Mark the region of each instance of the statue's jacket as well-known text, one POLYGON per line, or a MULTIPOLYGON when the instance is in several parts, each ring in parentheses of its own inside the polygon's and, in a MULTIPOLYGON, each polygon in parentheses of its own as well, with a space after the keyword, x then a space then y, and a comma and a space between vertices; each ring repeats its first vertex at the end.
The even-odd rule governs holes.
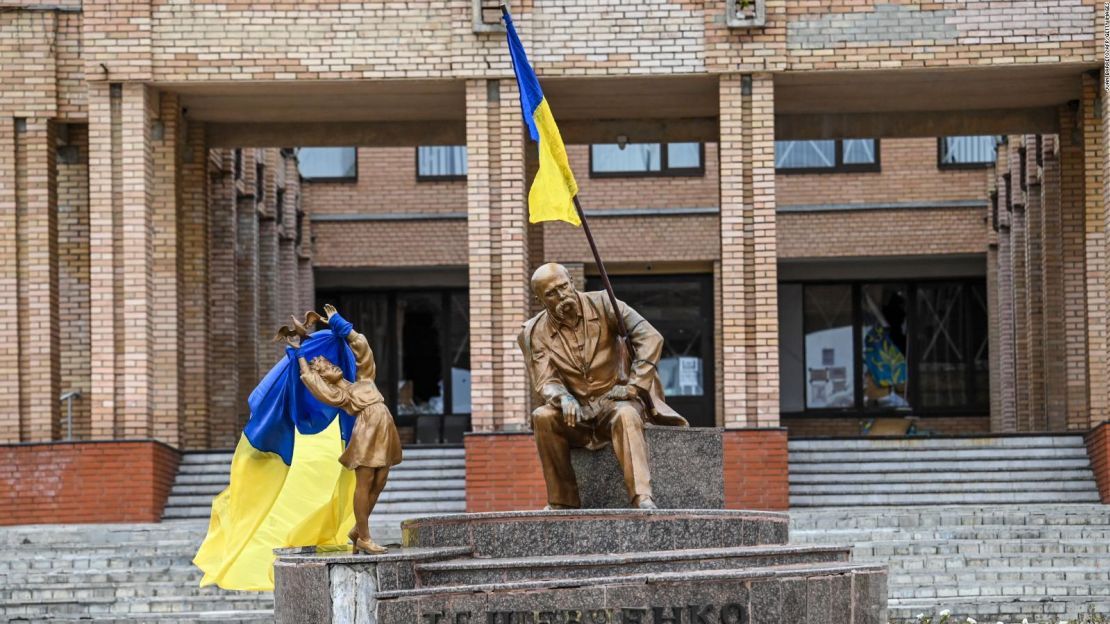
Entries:
POLYGON ((636 387, 645 405, 645 416, 653 425, 688 426, 688 422, 664 401, 662 384, 656 368, 663 350, 663 339, 660 333, 636 311, 618 300, 618 306, 628 332, 631 360, 627 382, 620 380, 622 367, 620 362, 623 352, 619 347, 616 318, 605 291, 578 292, 585 326, 586 339, 582 365, 575 355, 567 352, 559 338, 557 322, 544 310, 526 322, 518 338, 518 345, 524 356, 530 384, 533 391, 542 396, 544 386, 555 384, 563 387, 584 406, 601 398, 616 384, 625 383, 636 387))

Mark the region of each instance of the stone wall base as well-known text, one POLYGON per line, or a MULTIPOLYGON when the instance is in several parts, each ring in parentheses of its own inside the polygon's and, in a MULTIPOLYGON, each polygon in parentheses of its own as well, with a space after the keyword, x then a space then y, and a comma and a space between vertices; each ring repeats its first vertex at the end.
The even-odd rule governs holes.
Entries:
POLYGON ((159 522, 181 458, 178 451, 160 442, 140 441, 67 442, 0 445, 0 525, 53 523, 159 522))

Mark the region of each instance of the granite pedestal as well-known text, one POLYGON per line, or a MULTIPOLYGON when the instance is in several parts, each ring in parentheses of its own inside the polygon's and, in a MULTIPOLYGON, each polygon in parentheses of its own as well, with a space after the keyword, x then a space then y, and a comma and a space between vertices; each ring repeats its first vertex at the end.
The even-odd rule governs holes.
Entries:
MULTIPOLYGON (((645 437, 648 447, 648 463, 651 474, 655 503, 661 509, 721 509, 724 503, 723 450, 722 429, 716 428, 659 427, 648 425, 645 429, 645 437)), ((611 446, 594 451, 572 448, 571 457, 578 484, 582 507, 586 509, 604 509, 627 508, 630 502, 624 483, 623 475, 611 446)))
POLYGON ((788 515, 780 513, 724 510, 631 510, 627 509, 446 515, 412 519, 403 523, 404 547, 384 555, 318 554, 309 549, 281 549, 275 567, 275 617, 280 623, 391 624, 778 624, 782 623, 877 624, 886 623, 886 567, 852 564, 849 547, 788 545, 788 515))

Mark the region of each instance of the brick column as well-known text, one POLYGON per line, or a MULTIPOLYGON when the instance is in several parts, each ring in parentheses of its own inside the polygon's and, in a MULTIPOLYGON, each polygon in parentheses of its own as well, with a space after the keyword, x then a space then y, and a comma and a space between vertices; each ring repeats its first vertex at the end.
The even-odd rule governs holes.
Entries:
POLYGON ((1017 432, 1016 400, 1015 349, 1015 314, 1013 284, 1013 268, 1011 228, 1012 215, 1011 208, 1012 179, 1008 168, 1009 158, 1008 151, 1004 148, 999 150, 997 165, 998 213, 997 257, 998 339, 998 384, 1001 390, 997 421, 992 424, 992 432, 1017 432))
POLYGON ((1065 264, 1063 218, 1060 201, 1060 165, 1057 151, 1059 143, 1055 135, 1039 137, 1040 177, 1041 226, 1043 245, 1042 267, 1044 290, 1043 308, 1045 312, 1043 321, 1044 341, 1045 409, 1047 428, 1051 430, 1063 430, 1067 428, 1068 391, 1067 348, 1065 329, 1066 307, 1064 277, 1065 264))
POLYGON ((206 162, 210 191, 208 199, 209 213, 207 262, 210 318, 225 321, 208 324, 208 336, 207 381, 209 397, 207 438, 204 443, 209 448, 233 448, 241 431, 238 427, 239 371, 238 358, 240 345, 238 321, 233 321, 238 313, 239 292, 236 253, 238 222, 236 216, 237 205, 232 155, 229 149, 202 156, 206 162))
POLYGON ((1084 204, 1083 190, 1084 178, 1082 135, 1072 131, 1078 122, 1078 109, 1067 105, 1059 107, 1059 133, 1056 155, 1059 165, 1059 198, 1061 220, 1063 255, 1064 326, 1067 378, 1067 420, 1069 429, 1086 429, 1089 425, 1092 405, 1088 392, 1089 383, 1088 356, 1088 313, 1086 287, 1087 236, 1088 218, 1084 204))
POLYGON ((1025 213, 1026 223, 1025 278, 1027 289, 1026 310, 1027 339, 1030 419, 1026 431, 1043 431, 1048 430, 1045 407, 1044 349, 1045 342, 1044 319, 1043 241, 1043 219, 1040 172, 1037 160, 1039 145, 1039 135, 1026 135, 1022 138, 1025 157, 1026 202, 1025 213))
MULTIPOLYGON (((81 397, 73 401, 73 437, 79 440, 88 439, 91 434, 89 404, 90 400, 89 283, 89 214, 88 137, 87 126, 83 124, 69 124, 59 128, 59 150, 57 159, 58 213, 58 248, 60 348, 60 392, 75 390, 81 392, 81 397)), ((61 436, 65 435, 65 404, 61 408, 61 436)))
POLYGON ((778 347, 774 177, 774 124, 773 81, 770 74, 755 74, 750 76, 725 75, 720 78, 720 206, 721 216, 722 376, 724 425, 731 428, 747 426, 777 426, 779 421, 778 402, 778 347))
MULTIPOLYGON (((238 344, 233 362, 237 364, 239 373, 237 397, 233 406, 233 413, 228 415, 234 418, 234 430, 241 430, 247 419, 249 411, 247 401, 250 393, 259 379, 258 336, 259 320, 259 220, 253 195, 238 196, 236 203, 236 263, 238 304, 232 317, 237 319, 238 344)), ((253 171, 254 159, 243 155, 244 171, 253 171)), ((244 174, 244 186, 253 183, 253 174, 248 178, 244 174)), ((252 150, 244 150, 245 155, 252 150)))
POLYGON ((1029 293, 1026 280, 1026 194, 1023 185, 1020 157, 1020 146, 1023 136, 1011 136, 1007 146, 1010 177, 1010 219, 1011 285, 1013 301, 1013 323, 1015 395, 1016 431, 1027 431, 1030 418, 1030 364, 1028 315, 1027 308, 1029 293))
POLYGON ((279 325, 279 319, 284 320, 279 309, 279 290, 286 286, 279 281, 279 249, 276 197, 276 171, 280 158, 276 147, 256 150, 261 164, 260 196, 255 197, 260 219, 259 225, 258 306, 259 367, 260 377, 266 373, 283 352, 280 345, 269 340, 279 325))
POLYGON ((468 200, 468 261, 469 265, 472 389, 472 425, 475 431, 525 427, 530 397, 522 362, 515 346, 515 338, 528 314, 528 293, 529 263, 524 174, 524 144, 515 82, 510 80, 473 80, 467 82, 468 200))
POLYGON ((18 313, 9 318, 17 329, 19 404, 19 440, 24 442, 49 441, 57 438, 59 433, 59 396, 60 380, 57 251, 56 141, 54 124, 45 118, 15 119, 13 136, 15 197, 15 230, 17 252, 12 260, 18 268, 18 313))
POLYGON ((1089 411, 1086 427, 1105 419, 1108 407, 1108 379, 1107 357, 1110 352, 1107 348, 1107 244, 1106 229, 1110 215, 1103 197, 1104 150, 1102 144, 1102 121, 1104 112, 1095 106, 1100 86, 1092 76, 1084 74, 1082 82, 1082 98, 1080 103, 1078 127, 1061 127, 1061 135, 1078 134, 1082 145, 1083 178, 1080 182, 1083 193, 1084 212, 1086 216, 1087 338, 1089 411))
POLYGON ((160 131, 151 138, 154 166, 151 181, 152 267, 152 289, 149 304, 152 344, 152 366, 151 407, 154 437, 176 448, 182 447, 182 426, 185 408, 182 391, 184 371, 183 332, 187 322, 182 315, 182 235, 178 208, 181 202, 181 185, 179 179, 181 173, 180 146, 183 139, 178 96, 171 94, 153 94, 154 113, 158 116, 150 122, 160 131))
POLYGON ((19 291, 17 227, 16 158, 15 142, 16 138, 16 119, 0 117, 0 312, 13 321, 0 328, 0 382, 8 391, 0 394, 0 443, 20 442, 20 399, 21 385, 19 367, 19 291))
POLYGON ((203 449, 208 447, 209 423, 209 390, 208 377, 209 351, 215 344, 209 341, 209 219, 207 157, 203 124, 199 122, 188 122, 182 132, 184 142, 181 160, 181 251, 180 255, 182 283, 181 293, 183 377, 181 392, 183 404, 182 448, 203 449))
POLYGON ((92 437, 96 438, 150 437, 151 431, 151 377, 152 371, 150 310, 152 287, 152 159, 150 129, 154 111, 147 87, 137 84, 89 83, 90 157, 90 312, 92 437))

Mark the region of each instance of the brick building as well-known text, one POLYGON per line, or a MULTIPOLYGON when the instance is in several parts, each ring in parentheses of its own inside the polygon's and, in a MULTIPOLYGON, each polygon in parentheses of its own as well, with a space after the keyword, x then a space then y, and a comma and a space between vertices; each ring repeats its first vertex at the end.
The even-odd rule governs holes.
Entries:
MULTIPOLYGON (((281 3, 60 1, 0 3, 0 177, 2 284, 0 301, 12 320, 0 342, 8 391, 0 400, 0 523, 33 521, 53 512, 84 520, 156 518, 181 451, 231 447, 246 420, 246 394, 282 351, 267 338, 287 315, 331 299, 371 336, 382 365, 381 384, 410 442, 457 442, 465 431, 510 433, 524 429, 531 400, 513 338, 534 307, 526 279, 540 261, 561 261, 592 289, 597 273, 580 232, 563 223, 528 225, 524 203, 536 158, 522 131, 516 85, 495 16, 485 2, 281 3), (76 497, 36 497, 45 482, 57 491, 126 490, 135 504, 109 506, 76 497), (138 447, 149 457, 127 473, 91 454, 126 455, 138 447), (70 413, 58 396, 79 390, 70 413)), ((619 296, 641 309, 669 338, 665 375, 676 405, 696 423, 726 428, 728 504, 778 508, 786 505, 786 437, 915 430, 934 433, 1091 431, 1092 448, 1102 449, 1107 401, 1106 230, 1110 204, 1107 105, 1097 43, 1104 15, 1093 0, 1041 2, 791 1, 609 3, 532 0, 514 5, 515 18, 557 118, 619 296)), ((526 434, 467 437, 475 510, 532 502, 485 468, 496 461, 503 479, 536 469, 526 434)))

